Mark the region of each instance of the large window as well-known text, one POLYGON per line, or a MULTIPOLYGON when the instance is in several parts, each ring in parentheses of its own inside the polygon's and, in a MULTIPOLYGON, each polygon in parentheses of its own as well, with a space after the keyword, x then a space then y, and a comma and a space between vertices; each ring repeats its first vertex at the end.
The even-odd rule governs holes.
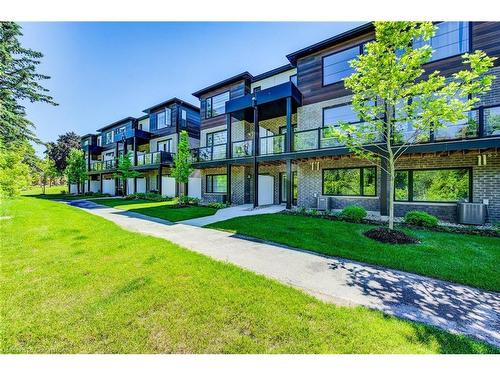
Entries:
POLYGON ((223 131, 219 131, 206 134, 206 145, 209 146, 213 146, 222 145, 227 143, 227 133, 225 130, 221 130, 223 131))
POLYGON ((157 128, 159 129, 172 126, 171 125, 171 110, 170 108, 166 108, 160 112, 156 113, 157 119, 157 128))
POLYGON ((457 168, 455 169, 438 169, 416 170, 407 170, 397 171, 395 177, 395 200, 400 201, 439 202, 445 202, 470 201, 471 197, 471 190, 472 172, 470 168, 457 168))
POLYGON ((227 191, 227 175, 221 175, 223 174, 219 175, 207 175, 206 178, 206 192, 209 193, 226 193, 227 191))
POLYGON ((185 109, 181 109, 181 113, 180 120, 181 120, 180 127, 183 128, 187 128, 187 111, 185 109))
POLYGON ((323 85, 326 85, 338 82, 351 75, 355 70, 349 65, 349 61, 355 59, 362 51, 362 45, 357 45, 357 46, 338 52, 334 53, 323 58, 323 85))
POLYGON ((322 194, 325 195, 352 196, 376 196, 376 167, 362 167, 360 168, 323 169, 323 185, 322 194))
POLYGON ((105 133, 105 144, 107 144, 112 143, 114 139, 113 135, 113 131, 109 131, 105 133))
POLYGON ((433 50, 431 61, 439 60, 448 57, 464 53, 469 51, 469 22, 454 21, 452 22, 442 22, 436 25, 438 28, 434 37, 432 37, 429 41, 417 40, 414 44, 414 48, 418 48, 426 44, 430 44, 433 50))
POLYGON ((229 100, 230 96, 230 92, 228 91, 206 99, 205 117, 208 118, 214 117, 225 113, 225 103, 229 100))
POLYGON ((356 113, 350 104, 346 105, 338 106, 326 108, 323 109, 323 127, 337 126, 339 122, 343 122, 352 123, 360 122, 360 120, 356 113))
POLYGON ((158 151, 172 152, 172 139, 166 139, 168 140, 160 141, 157 144, 157 151, 158 151))
POLYGON ((484 129, 485 135, 500 135, 500 106, 496 107, 484 108, 484 129))

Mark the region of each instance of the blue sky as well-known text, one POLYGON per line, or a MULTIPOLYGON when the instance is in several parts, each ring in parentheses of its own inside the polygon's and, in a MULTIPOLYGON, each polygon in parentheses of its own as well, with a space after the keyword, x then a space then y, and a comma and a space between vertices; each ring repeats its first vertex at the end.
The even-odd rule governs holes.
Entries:
MULTIPOLYGON (((246 70, 253 74, 258 74, 287 63, 286 54, 359 25, 363 22, 255 23, 235 22, 227 23, 112 23, 81 22, 77 23, 22 23, 24 35, 22 41, 25 46, 41 51, 45 56, 39 67, 39 71, 52 77, 45 84, 60 106, 54 107, 43 104, 27 104, 28 118, 36 124, 38 136, 44 141, 55 140, 59 134, 72 130, 82 135, 127 116, 140 116, 145 108, 175 96, 195 104, 199 104, 191 93, 208 85, 246 70)), ((44 146, 36 148, 39 153, 44 150, 44 146)))

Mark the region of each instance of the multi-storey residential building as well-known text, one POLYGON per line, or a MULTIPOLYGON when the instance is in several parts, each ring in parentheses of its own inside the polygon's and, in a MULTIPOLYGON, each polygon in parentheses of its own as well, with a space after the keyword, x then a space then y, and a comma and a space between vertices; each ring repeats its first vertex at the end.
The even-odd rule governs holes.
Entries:
MULTIPOLYGON (((356 204, 385 215, 388 211, 388 178, 383 169, 353 156, 349 150, 328 134, 328 129, 340 121, 355 123, 360 121, 350 106, 351 97, 342 80, 354 72, 347 62, 363 52, 363 44, 374 39, 374 26, 370 23, 286 55, 290 63, 255 77, 247 71, 193 93, 199 99, 201 112, 200 147, 192 151, 201 177, 203 201, 225 201, 232 204, 252 203, 256 206, 270 204, 285 204, 311 208, 316 206, 319 198, 325 198, 333 209, 356 204)), ((467 120, 430 133, 422 143, 411 145, 397 163, 395 212, 398 216, 415 209, 427 211, 445 220, 456 221, 457 201, 487 203, 490 221, 500 221, 500 82, 498 78, 491 89, 468 115, 467 120)), ((436 70, 447 76, 463 68, 460 55, 480 48, 490 56, 500 56, 500 22, 442 22, 430 43, 435 52, 426 67, 429 72, 436 70)), ((500 58, 493 69, 493 74, 500 77, 500 58)), ((413 132, 410 123, 407 130, 413 132)))
POLYGON ((164 195, 173 196, 177 194, 175 180, 169 176, 173 161, 173 157, 176 152, 180 131, 184 130, 188 132, 191 147, 198 147, 200 126, 199 108, 177 98, 173 98, 143 110, 147 114, 138 118, 128 117, 105 126, 97 130, 98 134, 89 134, 82 137, 82 145, 87 162, 89 179, 84 187, 84 191, 101 192, 113 195, 125 193, 144 192, 157 192, 164 195), (117 158, 123 154, 129 154, 134 168, 140 173, 139 177, 129 179, 125 187, 114 175, 117 165, 117 158))

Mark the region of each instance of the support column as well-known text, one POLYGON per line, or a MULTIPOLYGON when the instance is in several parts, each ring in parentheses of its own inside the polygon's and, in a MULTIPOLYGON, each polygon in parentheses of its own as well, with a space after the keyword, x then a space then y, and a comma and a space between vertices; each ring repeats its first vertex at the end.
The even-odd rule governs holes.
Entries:
POLYGON ((231 164, 228 163, 226 167, 227 181, 227 189, 226 187, 227 197, 226 202, 229 206, 232 202, 232 198, 231 183, 231 164))
POLYGON ((253 204, 254 208, 258 206, 258 190, 259 186, 258 179, 259 173, 258 171, 259 167, 258 163, 257 156, 260 152, 259 148, 260 146, 259 129, 258 106, 254 104, 254 140, 253 138, 254 144, 254 150, 253 165, 254 179, 253 183, 254 189, 254 200, 253 204))
POLYGON ((161 196, 162 188, 162 166, 160 165, 158 169, 158 174, 157 185, 159 193, 161 196))
POLYGON ((293 193, 293 185, 292 166, 292 162, 289 158, 289 160, 286 160, 286 171, 287 175, 286 186, 286 195, 287 199, 286 206, 287 209, 291 209, 292 205, 293 196, 292 191, 293 193))
POLYGON ((100 191, 102 195, 103 192, 103 175, 101 172, 100 177, 100 191))
MULTIPOLYGON (((87 169, 88 173, 90 171, 91 157, 90 148, 87 155, 87 169)), ((87 191, 90 192, 90 175, 87 175, 87 191)))
POLYGON ((388 175, 386 171, 388 167, 387 159, 381 157, 380 161, 381 165, 380 172, 380 193, 379 197, 380 203, 380 215, 387 216, 389 212, 389 184, 388 175))
POLYGON ((292 149, 292 141, 293 137, 292 132, 292 106, 291 97, 287 97, 286 100, 286 125, 285 146, 285 152, 289 153, 292 149))
POLYGON ((231 114, 229 113, 227 114, 226 115, 226 123, 227 139, 227 143, 226 147, 227 147, 226 155, 227 159, 231 159, 232 157, 232 133, 231 118, 231 114))

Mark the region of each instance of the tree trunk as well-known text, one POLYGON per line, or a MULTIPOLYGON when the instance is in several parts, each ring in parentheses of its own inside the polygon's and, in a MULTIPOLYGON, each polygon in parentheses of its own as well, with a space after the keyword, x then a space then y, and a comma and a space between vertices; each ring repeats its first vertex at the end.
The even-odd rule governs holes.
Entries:
POLYGON ((395 174, 394 160, 389 160, 389 214, 389 229, 393 230, 394 228, 394 185, 395 179, 394 172, 395 174))

